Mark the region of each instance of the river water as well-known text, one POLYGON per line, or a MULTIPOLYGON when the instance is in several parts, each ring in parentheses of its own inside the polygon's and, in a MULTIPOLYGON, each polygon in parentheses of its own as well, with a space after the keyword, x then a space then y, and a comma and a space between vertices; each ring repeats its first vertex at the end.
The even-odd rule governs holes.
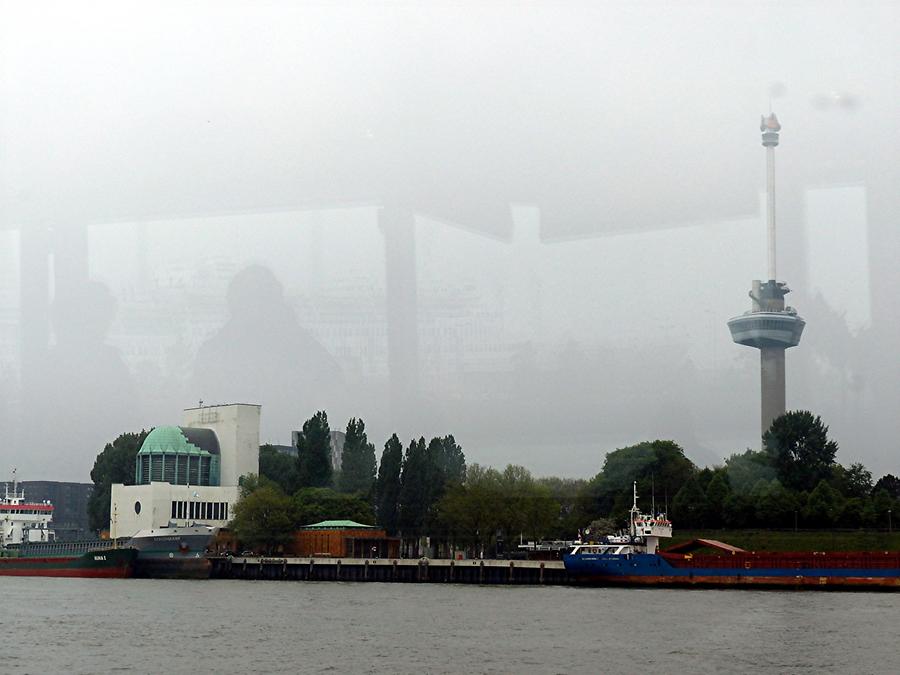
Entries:
POLYGON ((451 585, 219 580, 199 581, 48 579, 0 577, 3 612, 0 673, 199 673, 295 672, 312 673, 653 673, 693 672, 842 673, 900 673, 900 594, 757 591, 630 589, 584 589, 564 587, 486 587, 451 585))

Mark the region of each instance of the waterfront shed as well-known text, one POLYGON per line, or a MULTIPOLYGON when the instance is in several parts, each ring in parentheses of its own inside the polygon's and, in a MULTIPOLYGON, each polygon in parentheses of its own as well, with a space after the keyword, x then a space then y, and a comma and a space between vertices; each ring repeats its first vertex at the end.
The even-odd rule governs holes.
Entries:
POLYGON ((290 552, 301 557, 315 557, 394 558, 399 557, 399 539, 387 536, 385 530, 369 525, 362 524, 348 520, 328 520, 305 526, 295 532, 290 552))

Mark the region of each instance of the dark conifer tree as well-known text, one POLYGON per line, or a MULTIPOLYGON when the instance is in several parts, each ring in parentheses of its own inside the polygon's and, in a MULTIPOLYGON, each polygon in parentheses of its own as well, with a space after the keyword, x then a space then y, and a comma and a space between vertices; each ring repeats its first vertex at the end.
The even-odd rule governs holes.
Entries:
POLYGON ((303 424, 302 432, 298 436, 297 446, 298 450, 298 479, 301 487, 331 487, 333 476, 330 429, 325 411, 319 411, 303 424))
POLYGON ((421 534, 426 520, 429 505, 430 482, 433 478, 434 474, 429 457, 428 449, 424 439, 412 440, 406 451, 402 464, 399 506, 399 525, 405 536, 421 534))
POLYGON ((403 453, 402 444, 395 433, 385 444, 378 470, 378 475, 375 488, 375 504, 378 522, 391 535, 396 533, 399 522, 399 502, 401 486, 401 469, 403 461, 403 453))
POLYGON ((361 493, 369 498, 375 479, 376 460, 374 446, 368 441, 364 423, 362 419, 351 418, 347 425, 345 439, 342 452, 341 471, 338 483, 340 491, 347 493, 361 493))
POLYGON ((440 439, 442 454, 441 464, 444 475, 444 483, 461 483, 465 480, 466 470, 466 462, 464 453, 460 445, 456 443, 452 434, 440 439))

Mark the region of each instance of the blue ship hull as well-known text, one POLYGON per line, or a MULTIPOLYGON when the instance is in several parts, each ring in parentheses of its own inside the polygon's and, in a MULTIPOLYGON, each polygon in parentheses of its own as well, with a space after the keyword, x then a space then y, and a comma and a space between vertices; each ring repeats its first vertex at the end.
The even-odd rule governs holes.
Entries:
POLYGON ((784 587, 845 588, 879 588, 900 590, 900 554, 859 553, 855 554, 789 553, 757 554, 751 553, 729 556, 690 556, 638 553, 624 555, 575 553, 564 556, 566 570, 577 582, 602 585, 667 586, 784 587))

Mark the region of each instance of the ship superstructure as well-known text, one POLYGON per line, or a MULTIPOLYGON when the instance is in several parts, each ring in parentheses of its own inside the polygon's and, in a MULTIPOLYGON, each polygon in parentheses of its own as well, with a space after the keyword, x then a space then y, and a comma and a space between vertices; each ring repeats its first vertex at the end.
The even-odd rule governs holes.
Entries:
POLYGON ((19 487, 14 470, 12 483, 4 483, 4 494, 0 502, 0 548, 15 545, 50 542, 56 538, 52 528, 53 506, 49 501, 35 502, 26 501, 24 489, 19 487))

